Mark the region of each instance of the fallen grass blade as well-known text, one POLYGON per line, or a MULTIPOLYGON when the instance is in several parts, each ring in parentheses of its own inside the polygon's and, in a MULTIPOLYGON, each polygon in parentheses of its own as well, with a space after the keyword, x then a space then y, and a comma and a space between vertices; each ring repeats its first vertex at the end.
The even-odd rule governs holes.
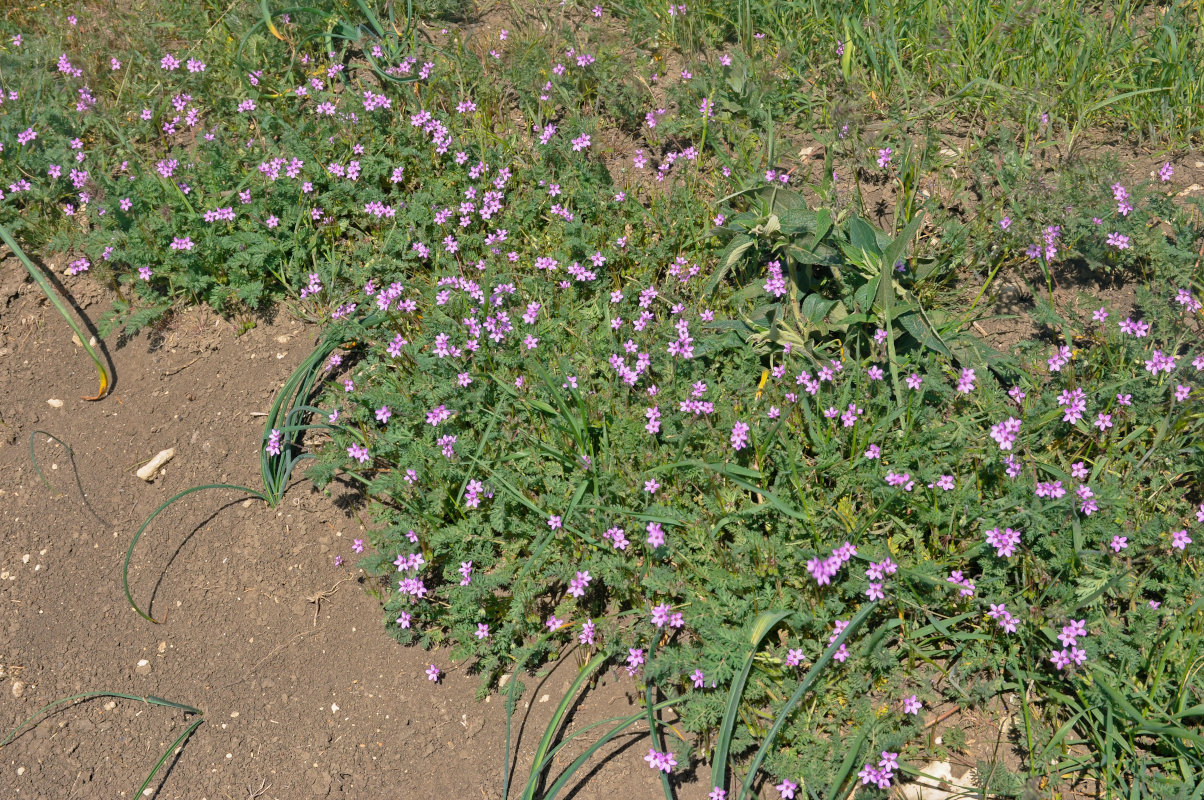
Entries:
POLYGON ((263 494, 246 486, 223 484, 208 484, 190 488, 177 494, 159 506, 139 528, 129 546, 123 565, 122 575, 123 585, 126 597, 131 606, 140 616, 149 621, 156 624, 161 623, 140 609, 132 597, 128 579, 128 571, 133 552, 144 531, 157 516, 168 507, 178 500, 192 493, 212 489, 226 489, 239 491, 268 502, 268 498, 263 494))
MULTIPOLYGON (((110 525, 93 508, 82 485, 78 468, 74 460, 74 453, 71 447, 50 433, 43 430, 36 429, 30 433, 29 447, 31 460, 36 473, 48 491, 55 492, 42 471, 35 450, 35 437, 40 434, 57 443, 65 449, 71 464, 73 474, 84 505, 93 516, 105 526, 110 525)), ((57 492, 54 496, 59 497, 63 496, 63 492, 57 492)))
POLYGON ((95 364, 99 374, 99 390, 95 396, 81 398, 90 401, 100 400, 107 395, 111 382, 109 371, 90 343, 89 337, 68 311, 65 305, 41 271, 35 266, 18 244, 6 226, 0 225, 0 237, 21 262, 39 287, 66 321, 95 364))
POLYGON ((150 695, 138 696, 115 692, 103 691, 90 691, 57 700, 39 709, 35 713, 15 727, 0 743, 0 747, 7 745, 25 728, 32 722, 46 712, 56 707, 69 703, 100 697, 112 697, 137 701, 148 704, 177 709, 198 716, 167 749, 158 760, 137 791, 134 797, 142 797, 156 774, 170 756, 203 721, 203 711, 194 707, 150 695))
POLYGON ((47 479, 41 469, 35 451, 35 440, 37 435, 41 434, 56 442, 66 450, 73 463, 73 452, 71 448, 59 439, 46 431, 36 429, 30 433, 29 444, 30 458, 36 473, 44 486, 58 497, 62 496, 63 492, 56 492, 47 479))

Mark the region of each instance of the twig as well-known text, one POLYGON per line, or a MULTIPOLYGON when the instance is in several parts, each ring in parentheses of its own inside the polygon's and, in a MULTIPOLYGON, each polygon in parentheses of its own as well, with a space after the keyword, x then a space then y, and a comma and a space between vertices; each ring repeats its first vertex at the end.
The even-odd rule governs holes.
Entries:
POLYGON ((317 622, 320 611, 320 604, 322 600, 328 598, 334 594, 342 583, 353 579, 349 577, 342 579, 329 589, 318 592, 313 595, 306 597, 307 601, 315 604, 315 613, 313 625, 316 627, 317 622))
POLYGON ((925 723, 925 729, 930 729, 961 711, 959 707, 955 707, 936 718, 925 723))
POLYGON ((301 639, 319 632, 313 630, 306 632, 301 632, 287 641, 277 646, 247 671, 243 676, 228 684, 226 688, 231 688, 247 678, 265 663, 271 659, 282 650, 290 646, 301 639))
POLYGON ((186 364, 173 370, 166 370, 162 373, 164 377, 171 376, 183 371, 183 370, 200 360, 200 355, 186 364))

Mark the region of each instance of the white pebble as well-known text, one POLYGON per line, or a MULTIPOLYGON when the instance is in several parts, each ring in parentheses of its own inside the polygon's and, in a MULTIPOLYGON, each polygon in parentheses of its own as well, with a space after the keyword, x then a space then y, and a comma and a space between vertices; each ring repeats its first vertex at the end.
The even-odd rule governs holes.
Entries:
POLYGON ((156 473, 160 468, 174 457, 175 453, 174 448, 170 448, 160 452, 145 465, 136 471, 137 476, 143 480, 149 482, 153 481, 156 473))

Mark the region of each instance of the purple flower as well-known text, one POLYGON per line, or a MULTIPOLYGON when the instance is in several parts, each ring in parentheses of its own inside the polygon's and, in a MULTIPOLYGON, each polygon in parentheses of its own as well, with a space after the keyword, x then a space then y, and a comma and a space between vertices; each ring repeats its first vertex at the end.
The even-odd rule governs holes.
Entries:
POLYGON ((913 715, 917 715, 922 707, 922 703, 915 694, 905 698, 903 704, 903 710, 905 714, 913 715))
POLYGON ((1010 416, 1008 419, 991 427, 990 431, 990 435, 998 444, 1001 450, 1011 450, 1021 426, 1021 421, 1010 416))
POLYGON ((1003 532, 997 527, 986 532, 986 540, 988 544, 995 548, 998 556, 1004 558, 1010 557, 1014 554, 1016 546, 1020 543, 1020 532, 1007 527, 1003 532))
POLYGON ((798 785, 784 778, 782 782, 774 786, 783 800, 792 800, 795 796, 795 791, 798 787, 798 785))
POLYGON ((650 748, 649 753, 644 758, 651 768, 670 773, 672 769, 677 763, 672 752, 659 753, 654 749, 650 748))
POLYGON ((440 670, 432 663, 426 671, 426 673, 428 680, 436 682, 439 680, 440 670))
POLYGON ((1069 363, 1072 357, 1072 352, 1070 348, 1066 346, 1060 346, 1047 361, 1050 372, 1060 372, 1062 367, 1069 363))
POLYGON ((738 451, 744 448, 747 444, 750 427, 747 423, 741 422, 737 422, 733 427, 730 441, 734 450, 738 451))
POLYGON ((648 545, 654 548, 662 546, 665 540, 663 530, 661 524, 656 522, 650 522, 646 528, 648 534, 647 541, 648 545))
POLYGON ((588 571, 577 571, 576 576, 570 583, 569 594, 574 597, 582 597, 592 578, 588 571))

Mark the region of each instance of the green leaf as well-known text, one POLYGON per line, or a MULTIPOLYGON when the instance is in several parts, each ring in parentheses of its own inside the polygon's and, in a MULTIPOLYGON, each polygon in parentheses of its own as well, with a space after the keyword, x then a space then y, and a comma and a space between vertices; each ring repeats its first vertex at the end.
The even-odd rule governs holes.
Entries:
POLYGON ((857 250, 872 254, 881 254, 873 227, 859 217, 855 216, 849 219, 848 228, 849 243, 857 250))

